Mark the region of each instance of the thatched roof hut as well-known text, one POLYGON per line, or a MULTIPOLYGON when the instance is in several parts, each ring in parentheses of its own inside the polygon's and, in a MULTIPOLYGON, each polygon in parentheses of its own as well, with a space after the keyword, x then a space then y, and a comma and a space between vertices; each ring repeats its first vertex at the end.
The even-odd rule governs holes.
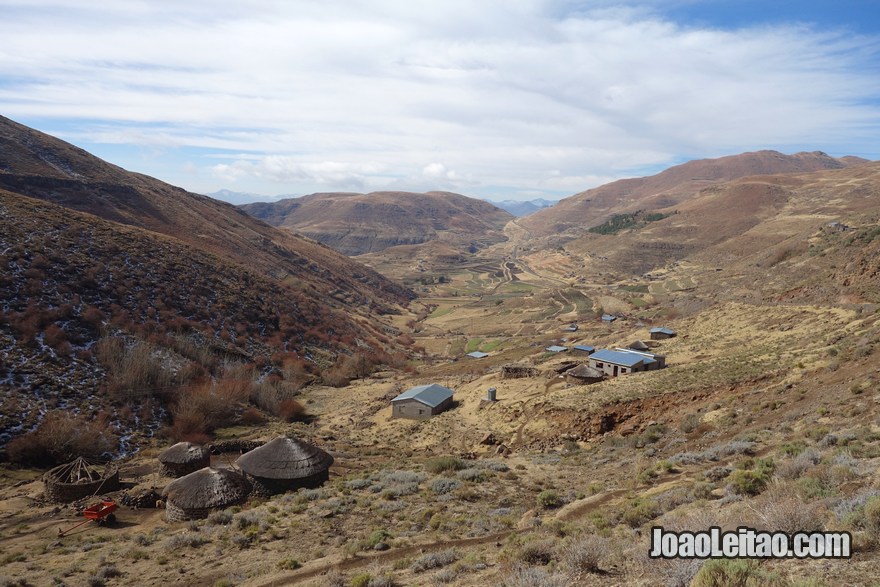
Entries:
POLYGON ((269 495, 303 487, 317 487, 329 479, 329 468, 333 462, 333 458, 320 448, 294 438, 281 436, 239 457, 235 463, 246 473, 253 483, 255 493, 269 495))
POLYGON ((161 469, 163 474, 170 477, 180 477, 209 466, 211 454, 207 448, 190 442, 179 442, 162 452, 158 458, 161 464, 161 469))
POLYGON ((577 384, 586 384, 595 383, 603 380, 604 374, 602 371, 584 364, 583 364, 565 372, 565 376, 569 382, 577 384))
POLYGON ((206 518, 211 509, 223 508, 243 502, 251 492, 251 485, 245 477, 234 470, 206 467, 172 481, 162 492, 166 502, 166 518, 170 521, 181 521, 206 518))
POLYGON ((47 472, 43 478, 47 498, 53 501, 67 503, 98 494, 103 494, 115 491, 120 488, 118 467, 110 465, 101 468, 80 457, 73 461, 54 468, 47 472))

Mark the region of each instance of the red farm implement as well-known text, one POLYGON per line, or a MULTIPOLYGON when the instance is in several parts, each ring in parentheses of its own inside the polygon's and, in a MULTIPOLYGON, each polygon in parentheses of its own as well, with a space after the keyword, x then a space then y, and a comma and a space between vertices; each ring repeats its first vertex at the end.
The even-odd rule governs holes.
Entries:
POLYGON ((100 525, 108 525, 113 523, 117 519, 114 512, 118 509, 118 505, 112 500, 105 500, 91 505, 83 510, 82 515, 85 519, 71 527, 64 530, 59 528, 59 537, 63 537, 75 529, 91 522, 95 522, 100 525))

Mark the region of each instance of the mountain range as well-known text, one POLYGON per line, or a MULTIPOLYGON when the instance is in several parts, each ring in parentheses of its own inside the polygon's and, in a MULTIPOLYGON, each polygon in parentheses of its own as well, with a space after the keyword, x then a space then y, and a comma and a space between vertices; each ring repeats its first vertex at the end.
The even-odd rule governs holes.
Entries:
POLYGON ((368 194, 354 193, 320 193, 272 202, 241 205, 241 209, 270 224, 307 236, 349 255, 356 255, 380 251, 393 246, 418 244, 437 239, 461 245, 479 247, 503 240, 502 229, 513 218, 511 214, 487 202, 448 192, 373 192, 368 194))

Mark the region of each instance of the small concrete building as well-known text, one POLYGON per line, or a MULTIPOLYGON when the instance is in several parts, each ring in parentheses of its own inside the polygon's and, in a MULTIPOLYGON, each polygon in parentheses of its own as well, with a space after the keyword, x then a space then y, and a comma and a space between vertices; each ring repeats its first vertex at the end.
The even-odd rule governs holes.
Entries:
POLYGON ((658 340, 671 338, 677 335, 675 331, 669 328, 665 327, 655 327, 650 329, 649 333, 652 340, 658 340))
POLYGON ((658 354, 645 351, 639 351, 629 348, 618 348, 620 347, 614 349, 615 351, 631 353, 643 356, 654 362, 648 362, 648 368, 645 370, 652 370, 661 369, 666 367, 665 359, 666 359, 665 355, 658 354))
POLYGON ((391 400, 392 406, 392 417, 406 418, 420 420, 427 419, 448 409, 453 404, 453 390, 436 384, 428 384, 414 387, 402 393, 391 400))
POLYGON ((592 354, 589 359, 589 365, 594 368, 600 370, 609 375, 615 377, 619 375, 635 372, 646 371, 657 367, 652 367, 652 363, 656 363, 655 359, 651 358, 644 353, 639 353, 634 351, 602 349, 592 354))
POLYGON ((575 345, 572 347, 574 351, 588 354, 589 355, 596 351, 595 347, 588 345, 575 345))

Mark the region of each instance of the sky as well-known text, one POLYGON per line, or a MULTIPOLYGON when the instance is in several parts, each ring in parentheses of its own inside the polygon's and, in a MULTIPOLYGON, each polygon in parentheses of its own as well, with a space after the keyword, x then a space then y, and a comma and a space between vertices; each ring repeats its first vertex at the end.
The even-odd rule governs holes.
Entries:
POLYGON ((232 197, 237 203, 324 191, 445 190, 495 200, 558 199, 619 178, 648 175, 689 160, 767 149, 785 152, 816 151, 880 160, 880 1, 646 0, 641 2, 550 0, 342 0, 321 3, 303 0, 113 0, 0 0, 0 114, 75 144, 112 163, 203 194, 225 189, 252 195, 232 197))

